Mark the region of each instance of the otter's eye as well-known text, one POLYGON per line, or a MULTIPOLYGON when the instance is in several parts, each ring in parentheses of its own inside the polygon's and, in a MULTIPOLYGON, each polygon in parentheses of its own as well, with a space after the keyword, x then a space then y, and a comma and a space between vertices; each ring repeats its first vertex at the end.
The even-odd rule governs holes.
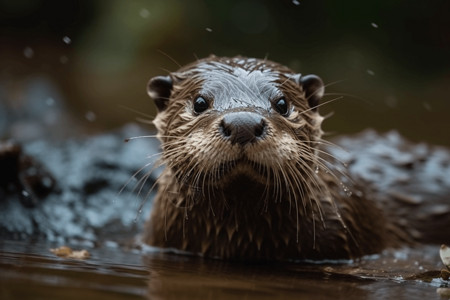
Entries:
POLYGON ((276 101, 275 105, 274 105, 277 112, 284 116, 286 116, 288 113, 288 106, 287 102, 284 98, 280 98, 280 99, 276 101))
POLYGON ((197 97, 194 102, 194 111, 197 113, 201 113, 205 111, 209 108, 209 103, 202 97, 197 97))

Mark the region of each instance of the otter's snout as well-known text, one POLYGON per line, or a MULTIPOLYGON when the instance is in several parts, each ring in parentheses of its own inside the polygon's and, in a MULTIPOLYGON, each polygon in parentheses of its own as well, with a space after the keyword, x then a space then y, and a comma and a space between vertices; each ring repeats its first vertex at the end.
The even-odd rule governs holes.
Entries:
POLYGON ((243 111, 241 112, 235 112, 227 113, 223 118, 220 124, 219 130, 224 138, 229 139, 232 144, 239 144, 243 146, 247 144, 255 142, 259 139, 263 138, 266 132, 267 124, 264 118, 260 115, 253 112, 249 112, 243 111))

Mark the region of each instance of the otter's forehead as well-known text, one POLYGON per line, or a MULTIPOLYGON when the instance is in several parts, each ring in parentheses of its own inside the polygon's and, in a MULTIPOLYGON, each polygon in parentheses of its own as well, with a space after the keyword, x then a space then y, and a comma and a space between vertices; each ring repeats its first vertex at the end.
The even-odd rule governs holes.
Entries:
POLYGON ((248 107, 261 108, 267 110, 271 107, 271 100, 282 97, 282 93, 279 87, 280 74, 272 69, 266 68, 262 65, 257 68, 250 68, 244 64, 234 64, 232 65, 218 62, 203 63, 198 65, 198 75, 203 82, 200 94, 212 100, 214 108, 221 110, 233 109, 239 107, 248 107))

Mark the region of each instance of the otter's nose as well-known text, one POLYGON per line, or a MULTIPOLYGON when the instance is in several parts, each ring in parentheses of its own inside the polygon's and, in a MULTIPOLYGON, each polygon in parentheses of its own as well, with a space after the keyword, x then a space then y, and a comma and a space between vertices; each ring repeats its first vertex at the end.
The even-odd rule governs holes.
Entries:
POLYGON ((220 124, 220 130, 223 137, 230 140, 233 144, 237 143, 243 146, 247 144, 252 143, 256 141, 264 136, 266 132, 266 122, 262 116, 256 113, 243 111, 245 112, 235 112, 227 113, 223 118, 220 124))

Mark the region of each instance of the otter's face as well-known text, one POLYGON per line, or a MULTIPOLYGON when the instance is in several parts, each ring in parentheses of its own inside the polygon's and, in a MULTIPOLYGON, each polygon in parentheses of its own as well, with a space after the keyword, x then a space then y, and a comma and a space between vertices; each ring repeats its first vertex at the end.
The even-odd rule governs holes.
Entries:
POLYGON ((220 187, 237 178, 245 177, 252 181, 268 185, 279 184, 290 186, 297 186, 314 174, 315 167, 319 164, 316 155, 316 149, 322 133, 320 126, 323 118, 317 113, 317 106, 323 94, 323 83, 316 75, 301 76, 278 64, 261 60, 237 58, 211 58, 195 63, 165 77, 156 77, 150 80, 148 88, 149 95, 154 99, 158 109, 158 114, 154 122, 158 130, 158 136, 162 143, 163 160, 181 183, 198 188, 209 186, 220 187))

